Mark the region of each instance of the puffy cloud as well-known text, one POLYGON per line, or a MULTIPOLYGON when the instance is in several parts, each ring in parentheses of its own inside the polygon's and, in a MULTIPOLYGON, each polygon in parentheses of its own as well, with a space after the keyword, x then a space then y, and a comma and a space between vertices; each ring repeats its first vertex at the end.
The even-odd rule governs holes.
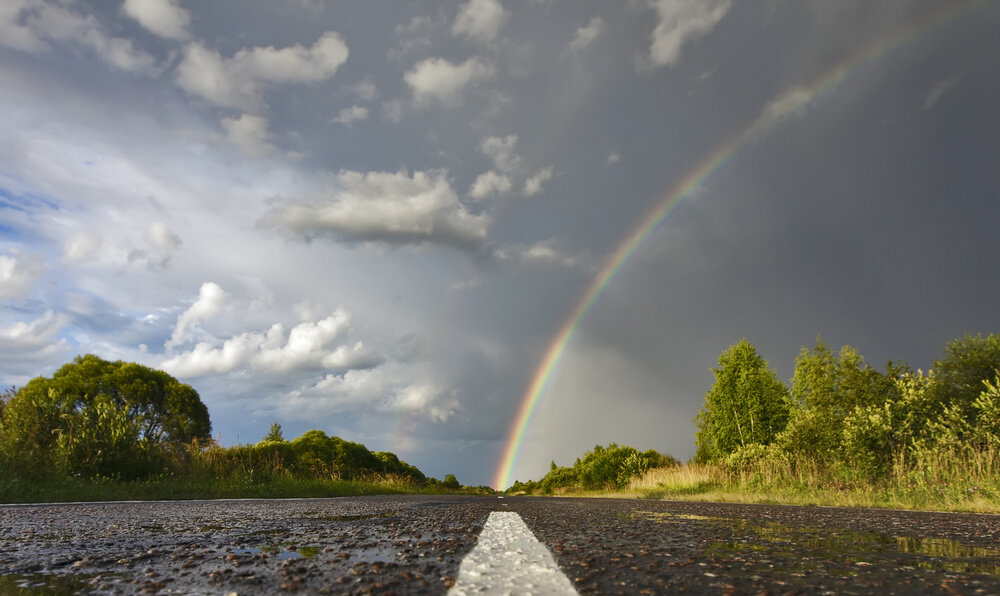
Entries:
POLYGON ((496 72, 491 63, 478 57, 473 57, 460 64, 454 64, 442 58, 431 58, 421 61, 404 74, 404 80, 410 87, 417 104, 426 105, 436 101, 449 105, 455 105, 461 103, 463 90, 468 86, 494 79, 496 72))
POLYGON ((275 209, 265 215, 262 222, 306 239, 328 234, 346 242, 381 242, 394 245, 417 244, 440 244, 466 248, 476 248, 485 241, 490 221, 486 215, 473 215, 462 205, 442 172, 415 172, 412 177, 404 173, 342 171, 337 177, 338 187, 327 200, 319 204, 296 203, 275 209))
POLYGON ((0 44, 23 51, 36 52, 47 49, 50 42, 69 43, 88 48, 109 64, 126 71, 139 72, 150 70, 156 61, 150 54, 134 48, 130 40, 110 36, 105 32, 96 18, 91 15, 81 15, 70 10, 67 5, 43 0, 11 0, 0 3, 0 44))
POLYGON ((270 135, 268 128, 268 120, 262 117, 244 113, 238 118, 222 118, 222 125, 226 129, 229 140, 236 145, 240 147, 250 155, 259 157, 269 155, 275 152, 275 147, 266 141, 270 135))
MULTIPOLYGON (((330 316, 318 322, 303 322, 293 327, 284 345, 274 345, 275 341, 269 341, 262 345, 260 351, 256 356, 256 364, 265 369, 281 372, 286 372, 295 369, 320 367, 341 368, 338 364, 348 361, 346 352, 323 353, 323 348, 343 334, 349 328, 350 318, 344 310, 338 310, 330 316)), ((273 340, 275 336, 283 336, 283 328, 278 324, 269 333, 273 340)), ((343 350, 343 345, 337 350, 343 350)))
POLYGON ((199 96, 215 104, 228 107, 245 107, 256 103, 259 92, 258 86, 252 76, 239 74, 236 68, 227 65, 218 52, 207 48, 199 43, 190 43, 184 49, 183 59, 176 69, 176 83, 191 94, 199 96))
POLYGON ((333 120, 334 122, 348 125, 356 121, 367 119, 368 115, 368 111, 366 107, 356 105, 347 108, 341 109, 338 114, 333 120))
POLYGON ((174 356, 161 363, 162 368, 182 377, 196 377, 211 374, 226 374, 250 369, 267 373, 287 373, 312 370, 348 370, 372 368, 382 362, 382 358, 368 351, 360 341, 352 345, 333 345, 350 328, 350 315, 345 311, 340 309, 320 321, 306 321, 294 326, 286 336, 283 325, 275 324, 266 332, 244 332, 225 340, 220 348, 206 342, 199 343, 191 350, 174 356))
POLYGON ((192 328, 201 321, 218 314, 227 301, 228 295, 220 286, 212 282, 206 282, 201 285, 198 297, 191 307, 178 317, 175 328, 170 338, 164 346, 168 349, 180 345, 190 339, 192 328))
POLYGON ((122 10, 146 29, 158 36, 176 40, 186 40, 190 35, 188 29, 190 21, 190 12, 179 5, 177 0, 125 0, 122 10))
POLYGON ((469 190, 469 194, 472 198, 479 199, 483 199, 491 195, 510 193, 513 184, 509 178, 492 170, 478 176, 469 190))
POLYGON ((165 370, 179 377, 196 377, 212 374, 225 374, 247 365, 256 349, 265 340, 263 335, 245 333, 226 340, 221 348, 215 348, 207 342, 198 343, 193 350, 179 354, 162 362, 160 366, 165 370))
POLYGON ((599 17, 593 17, 586 26, 578 28, 568 46, 569 51, 574 52, 580 51, 591 45, 603 32, 605 27, 605 23, 603 19, 599 17))
POLYGON ((163 222, 154 222, 148 229, 146 236, 133 248, 127 252, 127 263, 134 265, 143 266, 151 270, 163 270, 169 267, 172 259, 173 253, 179 249, 183 243, 180 237, 169 229, 163 222))
POLYGON ((58 339, 58 332, 66 322, 66 316, 49 311, 30 322, 18 322, 6 328, 0 328, 0 358, 4 362, 6 374, 21 373, 17 380, 8 378, 8 382, 19 382, 36 375, 39 361, 49 360, 67 351, 69 347, 65 339, 58 339))
POLYGON ((40 37, 39 33, 31 25, 26 17, 30 14, 29 10, 36 10, 44 4, 36 0, 8 0, 0 3, 0 44, 22 51, 35 52, 45 49, 47 45, 40 37))
POLYGON ((509 19, 509 15, 503 8, 498 0, 470 0, 460 7, 452 28, 452 34, 460 35, 477 42, 487 44, 495 42, 500 30, 509 19))
POLYGON ((557 265, 569 268, 579 267, 588 268, 592 265, 592 259, 585 256, 568 256, 556 248, 555 242, 550 240, 536 243, 530 246, 509 246, 497 249, 493 253, 493 258, 501 262, 508 262, 545 265, 557 265))
POLYGON ((384 405, 388 410, 412 413, 420 413, 432 421, 445 422, 459 409, 459 404, 454 391, 445 389, 432 385, 421 385, 400 387, 389 402, 384 405))
POLYGON ((263 83, 307 83, 331 78, 348 57, 348 47, 338 33, 330 31, 325 33, 309 48, 299 44, 277 49, 272 46, 240 49, 232 58, 225 59, 216 51, 196 42, 185 45, 182 60, 177 68, 176 83, 184 90, 219 106, 252 110, 259 104, 263 83))
POLYGON ((64 252, 63 261, 69 263, 78 263, 86 260, 94 254, 100 247, 102 243, 102 239, 100 235, 92 232, 82 232, 70 238, 64 245, 64 252))
POLYGON ((651 44, 648 58, 651 66, 656 67, 675 64, 680 57, 683 45, 687 42, 701 37, 709 33, 726 14, 731 6, 730 0, 653 0, 649 6, 657 13, 657 24, 652 34, 651 44))
POLYGON ((801 114, 803 109, 808 106, 814 95, 804 88, 794 87, 785 92, 771 101, 764 107, 753 126, 766 128, 776 123, 780 120, 792 117, 801 114))
POLYGON ((361 409, 392 413, 402 413, 422 417, 433 422, 445 422, 461 409, 456 392, 433 383, 409 382, 398 368, 390 365, 371 370, 351 370, 341 374, 329 374, 312 385, 289 393, 278 408, 283 418, 305 420, 328 416, 339 412, 361 409))
POLYGON ((515 147, 518 140, 518 135, 509 135, 505 137, 498 137, 492 136, 483 140, 479 147, 481 152, 491 158, 498 169, 504 172, 510 172, 519 168, 521 163, 521 158, 515 153, 515 147))
POLYGON ((606 160, 606 165, 611 165, 616 164, 620 162, 620 155, 616 152, 612 152, 614 153, 609 154, 606 160))
POLYGON ((154 222, 150 228, 149 235, 152 245, 159 249, 168 250, 177 250, 182 244, 182 240, 178 235, 168 229, 166 225, 162 222, 154 222))
POLYGON ((529 197, 538 194, 542 188, 542 184, 552 178, 553 174, 553 168, 550 166, 540 170, 534 175, 527 179, 524 186, 524 195, 529 197))
POLYGON ((0 340, 6 348, 17 346, 31 349, 35 349, 52 342, 55 338, 60 328, 65 323, 65 317, 56 314, 51 311, 48 311, 30 323, 18 322, 7 328, 0 328, 0 340))
POLYGON ((46 264, 38 257, 15 252, 8 255, 0 255, 0 298, 19 298, 28 294, 37 280, 46 271, 46 264))

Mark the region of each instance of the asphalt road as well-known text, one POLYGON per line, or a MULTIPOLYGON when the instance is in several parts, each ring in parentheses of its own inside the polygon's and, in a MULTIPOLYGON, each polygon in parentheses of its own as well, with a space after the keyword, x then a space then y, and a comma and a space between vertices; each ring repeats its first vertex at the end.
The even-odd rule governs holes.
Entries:
POLYGON ((478 534, 491 511, 516 511, 552 555, 579 593, 633 594, 692 593, 805 594, 1000 593, 1000 516, 965 515, 821 508, 690 503, 660 501, 418 496, 365 498, 0 506, 0 594, 152 593, 167 594, 361 593, 442 594, 455 585, 461 559, 475 547, 478 534))

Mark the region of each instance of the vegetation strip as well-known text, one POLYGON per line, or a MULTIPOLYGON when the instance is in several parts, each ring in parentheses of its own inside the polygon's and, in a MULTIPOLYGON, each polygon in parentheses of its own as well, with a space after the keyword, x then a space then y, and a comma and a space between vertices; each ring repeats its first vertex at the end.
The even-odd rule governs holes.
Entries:
POLYGON ((285 440, 279 423, 272 424, 269 432, 259 443, 224 447, 211 438, 209 413, 196 390, 164 372, 134 363, 106 361, 94 355, 84 355, 61 367, 49 378, 39 376, 20 388, 0 392, 0 502, 37 502, 316 497, 354 496, 372 494, 429 492, 462 492, 462 486, 452 473, 441 481, 428 477, 390 452, 372 452, 363 445, 313 429, 292 440, 285 440))
POLYGON ((819 337, 814 348, 800 351, 790 384, 783 383, 748 340, 740 340, 721 355, 702 410, 695 420, 697 454, 686 466, 654 463, 650 453, 616 445, 596 446, 570 467, 560 467, 553 462, 549 473, 539 481, 515 482, 507 492, 522 493, 641 496, 666 499, 868 507, 1000 513, 1000 335, 968 336, 947 343, 942 357, 927 374, 899 362, 888 362, 884 372, 875 369, 850 345, 834 351, 819 337))

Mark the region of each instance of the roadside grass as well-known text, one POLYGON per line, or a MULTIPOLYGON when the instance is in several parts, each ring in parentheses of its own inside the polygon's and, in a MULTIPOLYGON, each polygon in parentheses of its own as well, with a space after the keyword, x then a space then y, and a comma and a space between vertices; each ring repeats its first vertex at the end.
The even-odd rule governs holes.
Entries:
POLYGON ((612 494, 654 499, 903 509, 987 513, 1000 513, 1000 450, 963 450, 952 452, 938 451, 921 454, 915 461, 895 461, 892 468, 877 480, 856 477, 851 470, 815 462, 800 462, 796 465, 783 461, 761 460, 734 470, 722 464, 695 464, 647 470, 642 476, 634 478, 624 491, 607 491, 612 494))
POLYGON ((604 490, 585 490, 579 484, 533 489, 531 494, 604 498, 639 498, 696 501, 901 509, 1000 514, 1000 448, 956 444, 950 447, 920 450, 895 457, 891 463, 874 474, 866 474, 842 462, 832 462, 803 458, 794 461, 784 458, 764 457, 732 463, 689 464, 648 469, 633 478, 623 487, 609 487, 604 490))
POLYGON ((47 475, 43 477, 8 477, 0 479, 0 503, 45 503, 68 502, 218 499, 318 498, 388 494, 463 494, 468 491, 452 490, 438 486, 419 485, 406 477, 388 476, 349 480, 333 478, 304 478, 289 476, 256 479, 248 476, 234 476, 215 478, 176 478, 166 475, 144 480, 123 481, 110 478, 85 478, 60 475, 47 475))

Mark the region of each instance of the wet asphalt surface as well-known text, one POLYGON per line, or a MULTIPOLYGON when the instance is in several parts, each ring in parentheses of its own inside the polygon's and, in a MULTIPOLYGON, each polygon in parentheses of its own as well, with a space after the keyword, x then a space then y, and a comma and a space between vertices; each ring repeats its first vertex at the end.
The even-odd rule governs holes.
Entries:
POLYGON ((550 548, 563 570, 581 593, 621 594, 702 593, 747 594, 1000 594, 1000 516, 918 513, 868 510, 624 500, 416 496, 364 498, 0 506, 0 594, 270 594, 274 593, 441 594, 454 584, 461 558, 472 548, 490 510, 516 510, 540 540, 550 548))

